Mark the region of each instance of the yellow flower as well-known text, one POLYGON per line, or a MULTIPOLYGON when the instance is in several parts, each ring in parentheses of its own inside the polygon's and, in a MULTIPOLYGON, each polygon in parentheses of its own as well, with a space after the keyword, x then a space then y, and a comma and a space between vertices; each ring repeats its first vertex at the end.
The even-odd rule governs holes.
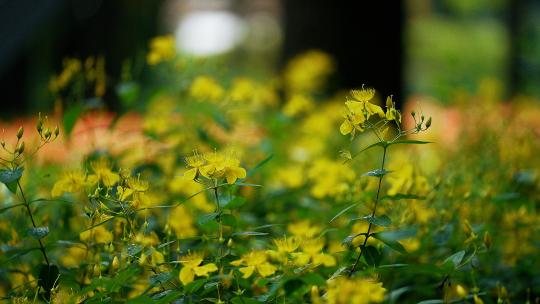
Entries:
POLYGON ((60 262, 64 267, 69 268, 75 268, 77 267, 84 262, 84 258, 85 259, 87 254, 87 250, 85 247, 81 246, 71 246, 63 252, 62 256, 61 254, 60 262))
POLYGON ((395 108, 395 104, 392 100, 392 96, 388 96, 386 102, 386 104, 387 110, 385 115, 387 120, 391 121, 394 120, 399 123, 401 123, 401 113, 395 108))
POLYGON ((345 192, 349 189, 349 182, 353 181, 355 177, 354 171, 350 167, 342 165, 342 162, 323 158, 314 161, 312 165, 308 170, 307 175, 308 179, 312 181, 311 194, 317 198, 322 198, 326 196, 330 196, 332 197, 337 196, 345 192))
POLYGON ((186 238, 194 236, 198 233, 194 225, 193 217, 186 207, 181 205, 176 207, 170 212, 168 221, 168 225, 175 233, 178 238, 186 238))
POLYGON ((306 93, 313 92, 322 89, 328 76, 334 71, 334 64, 331 57, 325 53, 317 50, 311 50, 297 56, 290 60, 285 69, 284 74, 285 85, 289 91, 306 93))
POLYGON ((299 115, 305 113, 310 112, 314 108, 314 104, 312 100, 308 96, 301 94, 294 94, 288 101, 285 105, 283 109, 284 114, 291 117, 299 115))
POLYGON ((289 166, 284 166, 278 169, 275 173, 275 179, 278 186, 288 188, 298 188, 304 184, 304 169, 302 165, 287 165, 289 166))
POLYGON ((179 274, 179 278, 183 285, 187 285, 194 280, 195 276, 201 276, 208 277, 209 273, 214 272, 218 270, 217 266, 213 263, 209 263, 201 266, 204 258, 203 254, 199 253, 192 253, 185 256, 183 256, 180 262, 183 266, 179 274))
POLYGON ((252 251, 244 255, 239 259, 230 263, 231 265, 235 266, 239 266, 244 265, 245 267, 240 268, 239 271, 243 274, 243 278, 249 278, 256 270, 259 275, 263 277, 267 277, 275 273, 277 269, 276 267, 267 261, 267 256, 266 252, 259 250, 255 251, 252 251))
POLYGON ((189 92, 190 96, 195 99, 202 101, 220 102, 224 95, 224 89, 212 78, 208 76, 198 76, 193 82, 190 87, 189 92))
POLYGON ((207 178, 216 179, 225 178, 228 184, 234 184, 237 179, 246 177, 247 173, 245 169, 240 166, 240 161, 232 151, 228 151, 227 153, 222 153, 216 151, 191 159, 187 160, 188 164, 193 169, 189 169, 184 175, 187 179, 197 175, 199 173, 207 178))
POLYGON ((375 90, 370 88, 363 88, 351 91, 351 100, 347 100, 345 103, 346 107, 344 117, 345 119, 340 126, 340 132, 344 135, 351 134, 353 138, 358 130, 358 132, 363 132, 365 128, 364 123, 373 115, 377 115, 381 118, 386 118, 386 115, 381 107, 370 102, 370 100, 375 96, 375 90))
POLYGON ((184 174, 184 177, 187 179, 192 180, 196 179, 200 171, 201 167, 203 167, 206 163, 204 157, 196 152, 194 152, 194 155, 186 157, 185 159, 186 163, 189 168, 184 174))
POLYGON ((151 65, 155 65, 161 62, 173 59, 176 54, 175 41, 173 35, 168 35, 164 36, 160 36, 153 38, 150 42, 150 50, 147 56, 147 62, 151 65))
POLYGON ((354 100, 361 102, 366 102, 371 100, 374 96, 376 91, 372 88, 364 88, 362 85, 362 88, 357 90, 351 90, 351 95, 354 100))
POLYGON ((60 196, 64 193, 73 193, 78 192, 82 190, 89 184, 87 181, 86 176, 83 172, 79 171, 66 172, 63 177, 55 183, 51 192, 51 196, 56 197, 60 196))
POLYGON ((343 277, 339 277, 328 282, 328 288, 326 296, 328 304, 361 304, 378 303, 383 301, 386 293, 386 289, 382 287, 382 283, 376 281, 368 278, 360 278, 348 279, 343 277))
POLYGON ((318 234, 323 230, 320 226, 316 225, 312 225, 309 220, 305 220, 298 222, 290 224, 289 224, 287 228, 289 232, 300 239, 312 238, 319 235, 318 234))
POLYGON ((294 255, 295 259, 295 263, 299 266, 303 266, 311 262, 314 266, 323 265, 327 267, 336 266, 336 259, 332 255, 323 253, 322 250, 324 246, 324 241, 320 238, 308 240, 303 242, 301 246, 302 252, 294 255))
POLYGON ((113 234, 102 225, 101 225, 85 231, 84 231, 80 233, 80 240, 84 242, 89 242, 93 241, 97 243, 106 243, 104 244, 111 243, 113 240, 113 234))
POLYGON ((111 165, 106 159, 102 158, 97 161, 91 163, 91 167, 95 173, 89 177, 89 179, 101 182, 107 187, 110 187, 116 184, 120 180, 120 176, 116 173, 111 170, 111 165))
POLYGON ((247 174, 246 170, 244 168, 240 167, 240 161, 231 151, 226 157, 224 161, 224 176, 227 181, 227 183, 231 184, 235 183, 237 179, 241 178, 245 178, 247 174))

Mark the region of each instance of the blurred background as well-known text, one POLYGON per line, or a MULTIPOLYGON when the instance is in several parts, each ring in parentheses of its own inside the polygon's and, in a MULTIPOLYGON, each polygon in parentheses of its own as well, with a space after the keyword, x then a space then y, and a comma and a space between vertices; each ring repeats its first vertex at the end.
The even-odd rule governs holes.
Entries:
MULTIPOLYGON (((149 40, 158 35, 173 34, 178 51, 201 57, 222 57, 228 68, 240 71, 248 69, 253 73, 270 74, 279 71, 287 60, 304 50, 317 49, 330 53, 335 60, 337 72, 333 84, 335 88, 356 87, 366 84, 374 87, 384 95, 393 94, 398 102, 414 95, 432 96, 438 103, 449 104, 460 94, 471 94, 484 85, 497 89, 506 100, 517 95, 540 96, 540 2, 529 0, 412 0, 395 2, 391 5, 381 1, 364 1, 334 2, 319 0, 220 0, 116 0, 112 1, 94 0, 2 0, 0 4, 0 63, 1 119, 50 110, 55 107, 55 100, 49 89, 50 76, 61 71, 65 57, 85 58, 92 56, 106 58, 105 65, 107 84, 101 101, 110 109, 119 110, 122 106, 116 98, 114 84, 120 81, 127 61, 136 71, 137 64, 144 63, 149 40)), ((144 69, 134 76, 144 80, 144 69)))

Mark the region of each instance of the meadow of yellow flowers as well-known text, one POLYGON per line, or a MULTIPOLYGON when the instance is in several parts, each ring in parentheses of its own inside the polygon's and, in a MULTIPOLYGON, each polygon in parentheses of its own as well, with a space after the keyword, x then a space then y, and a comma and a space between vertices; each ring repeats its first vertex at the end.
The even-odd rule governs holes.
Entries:
POLYGON ((502 104, 494 82, 487 81, 474 96, 465 96, 451 108, 444 108, 422 97, 413 98, 400 112, 391 96, 381 96, 368 86, 330 93, 325 89, 335 67, 331 58, 320 51, 309 51, 291 60, 279 75, 239 75, 220 66, 219 60, 193 58, 175 51, 173 37, 165 36, 151 40, 145 62, 146 83, 133 80, 129 63, 122 80, 115 84, 108 83, 103 58, 65 59, 64 69, 51 79, 50 88, 57 100, 57 108, 47 115, 41 114, 34 120, 6 123, 0 152, 0 198, 0 298, 13 303, 401 303, 536 303, 540 302, 540 229, 538 179, 540 143, 539 107, 524 97, 502 104), (117 115, 100 108, 98 100, 111 88, 129 111, 117 115))

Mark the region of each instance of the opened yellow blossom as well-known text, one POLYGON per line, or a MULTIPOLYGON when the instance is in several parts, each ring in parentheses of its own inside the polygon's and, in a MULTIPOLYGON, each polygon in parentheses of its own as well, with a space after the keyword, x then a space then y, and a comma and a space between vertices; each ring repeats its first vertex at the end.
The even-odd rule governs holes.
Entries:
POLYGON ((324 246, 324 239, 318 238, 314 239, 303 241, 301 247, 302 251, 298 253, 294 254, 295 264, 299 266, 304 266, 310 263, 314 266, 323 265, 327 267, 336 266, 336 259, 332 255, 323 253, 322 250, 324 246))
POLYGON ((238 270, 243 274, 243 278, 249 278, 256 271, 259 275, 263 277, 267 277, 275 273, 277 268, 269 262, 266 252, 260 250, 256 250, 245 254, 239 259, 230 263, 231 265, 235 266, 239 266, 243 265, 243 267, 238 270))
POLYGON ((54 184, 52 191, 51 189, 51 194, 54 198, 60 196, 65 193, 75 193, 80 191, 84 189, 89 183, 85 174, 81 171, 72 171, 64 174, 64 176, 54 184))
POLYGON ((234 152, 230 151, 225 153, 215 151, 202 155, 196 154, 185 159, 189 168, 184 174, 185 179, 195 179, 200 175, 212 179, 219 179, 223 178, 230 184, 234 184, 237 179, 246 177, 247 173, 245 169, 240 166, 240 161, 236 156, 234 152))
POLYGON ((200 265, 203 263, 204 255, 201 253, 192 253, 181 257, 180 262, 183 266, 179 274, 179 278, 183 285, 187 285, 194 280, 195 276, 202 276, 207 277, 209 274, 218 270, 217 266, 213 263, 209 263, 204 265, 200 265))
POLYGON ((103 158, 91 163, 91 167, 94 173, 94 174, 89 176, 88 178, 93 181, 97 181, 102 183, 105 187, 110 187, 116 184, 120 179, 120 175, 112 171, 111 164, 105 159, 103 158))

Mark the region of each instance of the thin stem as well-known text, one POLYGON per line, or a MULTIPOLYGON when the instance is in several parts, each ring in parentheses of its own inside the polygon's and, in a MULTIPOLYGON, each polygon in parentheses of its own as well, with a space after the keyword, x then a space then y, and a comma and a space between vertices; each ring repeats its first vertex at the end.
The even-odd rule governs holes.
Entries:
POLYGON ((223 237, 223 232, 221 220, 221 213, 219 201, 218 189, 217 182, 216 183, 216 184, 214 188, 213 187, 216 204, 216 211, 218 214, 217 218, 216 218, 219 225, 219 240, 221 241, 223 237))
MULTIPOLYGON (((364 241, 362 246, 360 246, 360 252, 348 275, 350 278, 352 275, 355 271, 361 257, 364 251, 363 249, 364 249, 370 236, 370 234, 372 227, 372 221, 369 222, 369 223, 367 232, 366 232, 364 241)), ((379 178, 378 187, 376 196, 375 200, 375 204, 373 210, 371 214, 372 219, 375 215, 377 208, 379 200, 380 193, 382 182, 384 175, 380 175, 379 178)), ((383 154, 381 167, 381 171, 384 171, 384 167, 386 158, 387 147, 383 147, 383 154)))
MULTIPOLYGON (((19 189, 26 208, 31 220, 32 224, 34 228, 37 228, 30 206, 25 196, 22 188, 19 181, 17 181, 17 184, 19 189)), ((43 255, 47 265, 50 266, 50 264, 45 250, 40 238, 38 240, 40 247, 40 249, 43 255)))

